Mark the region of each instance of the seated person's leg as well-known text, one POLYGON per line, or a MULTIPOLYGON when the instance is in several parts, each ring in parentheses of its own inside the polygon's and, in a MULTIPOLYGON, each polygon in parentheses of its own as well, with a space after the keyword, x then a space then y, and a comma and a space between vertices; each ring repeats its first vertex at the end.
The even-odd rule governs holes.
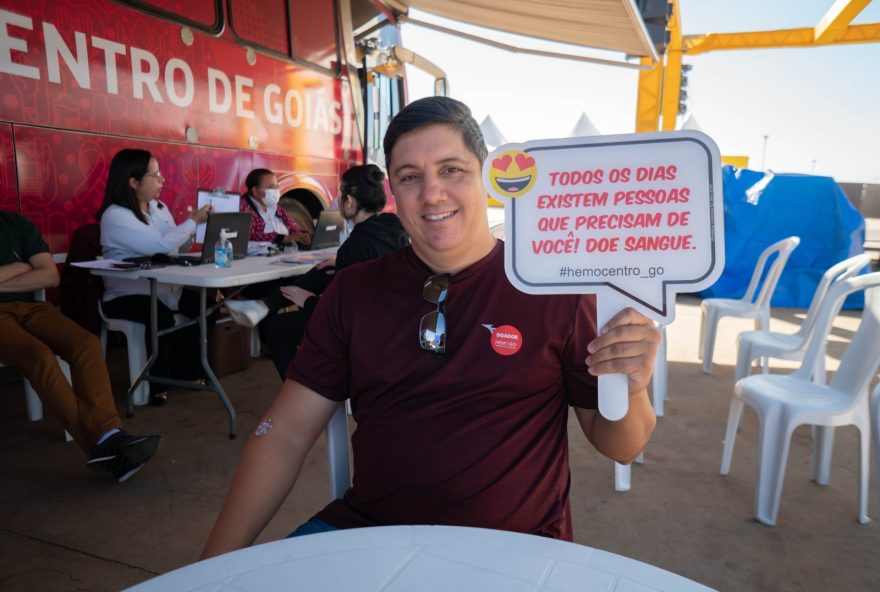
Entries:
POLYGON ((76 420, 87 441, 93 444, 108 431, 122 426, 116 408, 109 376, 98 338, 93 334, 63 315, 50 304, 38 304, 38 314, 29 315, 23 326, 25 330, 46 345, 69 364, 76 409, 76 420))
POLYGON ((266 321, 265 332, 265 341, 274 364, 282 380, 284 380, 288 366, 295 356, 304 335, 305 328, 310 317, 304 310, 277 314, 266 321))
POLYGON ((0 334, 4 335, 0 342, 0 362, 15 369, 29 380, 49 414, 58 419, 77 444, 86 454, 90 454, 95 441, 90 439, 79 427, 76 395, 61 370, 56 357, 48 345, 32 335, 22 326, 24 316, 5 312, 13 307, 30 307, 34 305, 23 303, 4 304, 0 313, 0 334))
MULTIPOLYGON (((235 322, 244 326, 251 327, 262 325, 265 319, 274 316, 282 309, 293 304, 279 291, 282 286, 294 285, 317 295, 322 294, 329 284, 333 277, 334 267, 314 268, 302 275, 271 282, 278 288, 268 292, 256 299, 229 300, 226 304, 232 318, 235 322)), ((248 286, 254 288, 260 287, 255 293, 263 293, 270 282, 248 286)), ((242 293, 249 298, 255 298, 252 294, 248 295, 248 288, 242 293)))
POLYGON ((96 337, 56 311, 52 305, 41 303, 15 303, 25 313, 17 317, 0 305, 0 332, 5 336, 0 342, 0 361, 18 369, 29 379, 48 412, 59 420, 81 449, 91 458, 86 465, 95 471, 109 473, 119 482, 125 481, 141 469, 157 450, 160 436, 129 435, 121 428, 122 424, 115 409, 106 369, 96 337), (56 352, 70 363, 73 383, 77 386, 72 387, 61 371, 56 356, 56 352), (43 339, 48 341, 58 349, 54 353, 43 339))

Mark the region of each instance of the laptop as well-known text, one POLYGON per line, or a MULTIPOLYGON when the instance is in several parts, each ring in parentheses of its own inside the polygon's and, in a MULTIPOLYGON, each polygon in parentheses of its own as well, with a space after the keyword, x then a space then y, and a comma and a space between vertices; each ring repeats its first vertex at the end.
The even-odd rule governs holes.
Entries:
POLYGON ((246 257, 252 219, 252 212, 226 212, 222 213, 213 213, 208 216, 202 252, 181 254, 176 257, 183 265, 198 265, 204 263, 212 263, 214 259, 214 247, 219 238, 222 228, 238 235, 229 239, 233 247, 233 259, 238 260, 246 257))
POLYGON ((313 238, 310 245, 299 247, 305 250, 319 250, 334 247, 338 247, 347 235, 347 223, 338 210, 323 210, 320 213, 313 238))

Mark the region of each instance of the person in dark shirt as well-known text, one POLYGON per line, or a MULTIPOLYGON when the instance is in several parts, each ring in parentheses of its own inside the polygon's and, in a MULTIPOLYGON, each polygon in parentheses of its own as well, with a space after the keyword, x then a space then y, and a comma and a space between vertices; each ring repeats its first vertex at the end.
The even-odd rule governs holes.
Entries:
POLYGON ((571 539, 567 421, 571 405, 585 436, 602 453, 618 462, 630 463, 644 447, 656 422, 646 390, 660 337, 651 320, 627 307, 597 332, 595 297, 571 295, 529 295, 518 292, 504 276, 504 245, 489 232, 481 165, 488 154, 479 127, 464 104, 446 97, 428 97, 406 106, 390 123, 383 143, 390 181, 411 246, 340 273, 319 302, 282 389, 247 444, 225 502, 202 553, 203 559, 251 544, 273 516, 295 482, 308 452, 342 401, 349 400, 357 427, 352 440, 354 464, 353 487, 292 534, 361 526, 422 523, 485 527, 571 539), (617 422, 605 419, 597 413, 597 375, 627 374, 629 412, 617 422))
POLYGON ((50 414, 57 418, 89 459, 86 466, 96 471, 110 474, 119 482, 125 481, 141 469, 156 451, 161 437, 131 435, 124 431, 114 403, 109 376, 97 337, 60 313, 51 303, 36 301, 35 292, 59 285, 59 275, 50 252, 36 227, 26 218, 16 213, 0 212, 0 335, 0 363, 17 369, 31 384, 50 414), (69 364, 72 385, 61 371, 56 355, 69 364))
POLYGON ((306 325, 312 314, 320 296, 338 271, 353 265, 374 259, 408 244, 409 240, 397 216, 392 213, 382 213, 387 201, 384 189, 385 175, 377 165, 369 164, 350 168, 341 176, 339 210, 343 217, 354 225, 350 235, 339 248, 334 258, 327 259, 305 275, 286 282, 263 299, 228 301, 227 306, 234 321, 247 326, 260 325, 260 332, 282 380, 302 340, 306 325))

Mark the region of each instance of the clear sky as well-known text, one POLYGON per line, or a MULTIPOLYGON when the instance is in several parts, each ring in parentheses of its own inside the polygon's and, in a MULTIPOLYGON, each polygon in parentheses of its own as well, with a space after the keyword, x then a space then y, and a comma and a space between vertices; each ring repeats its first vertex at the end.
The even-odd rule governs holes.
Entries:
MULTIPOLYGON (((880 43, 827 47, 713 52, 684 58, 684 63, 694 65, 689 77, 690 110, 703 130, 715 139, 723 154, 750 156, 750 168, 760 169, 766 134, 765 168, 776 171, 830 175, 841 181, 880 183, 880 43)), ((509 142, 568 136, 583 111, 603 134, 632 132, 634 128, 638 77, 637 70, 519 55, 412 25, 403 25, 403 44, 446 70, 452 96, 469 104, 479 122, 489 113, 509 142)), ((746 31, 815 26, 834 0, 681 0, 683 34, 746 31)), ((490 37, 514 45, 569 52, 571 48, 477 29, 414 11, 413 17, 490 37)), ((432 94, 431 79, 408 69, 410 99, 432 94)), ((880 0, 874 0, 853 23, 880 22, 880 0)), ((622 54, 585 50, 581 54, 623 60, 622 54)))

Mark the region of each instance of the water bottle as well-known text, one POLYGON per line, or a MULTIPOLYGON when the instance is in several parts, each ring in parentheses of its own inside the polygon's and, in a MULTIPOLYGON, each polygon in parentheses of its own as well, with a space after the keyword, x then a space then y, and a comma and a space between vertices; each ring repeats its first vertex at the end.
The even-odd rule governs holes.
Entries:
POLYGON ((214 264, 216 268, 229 268, 232 266, 233 254, 233 248, 230 239, 235 237, 238 233, 232 233, 226 228, 222 228, 220 232, 220 236, 214 247, 214 264))

